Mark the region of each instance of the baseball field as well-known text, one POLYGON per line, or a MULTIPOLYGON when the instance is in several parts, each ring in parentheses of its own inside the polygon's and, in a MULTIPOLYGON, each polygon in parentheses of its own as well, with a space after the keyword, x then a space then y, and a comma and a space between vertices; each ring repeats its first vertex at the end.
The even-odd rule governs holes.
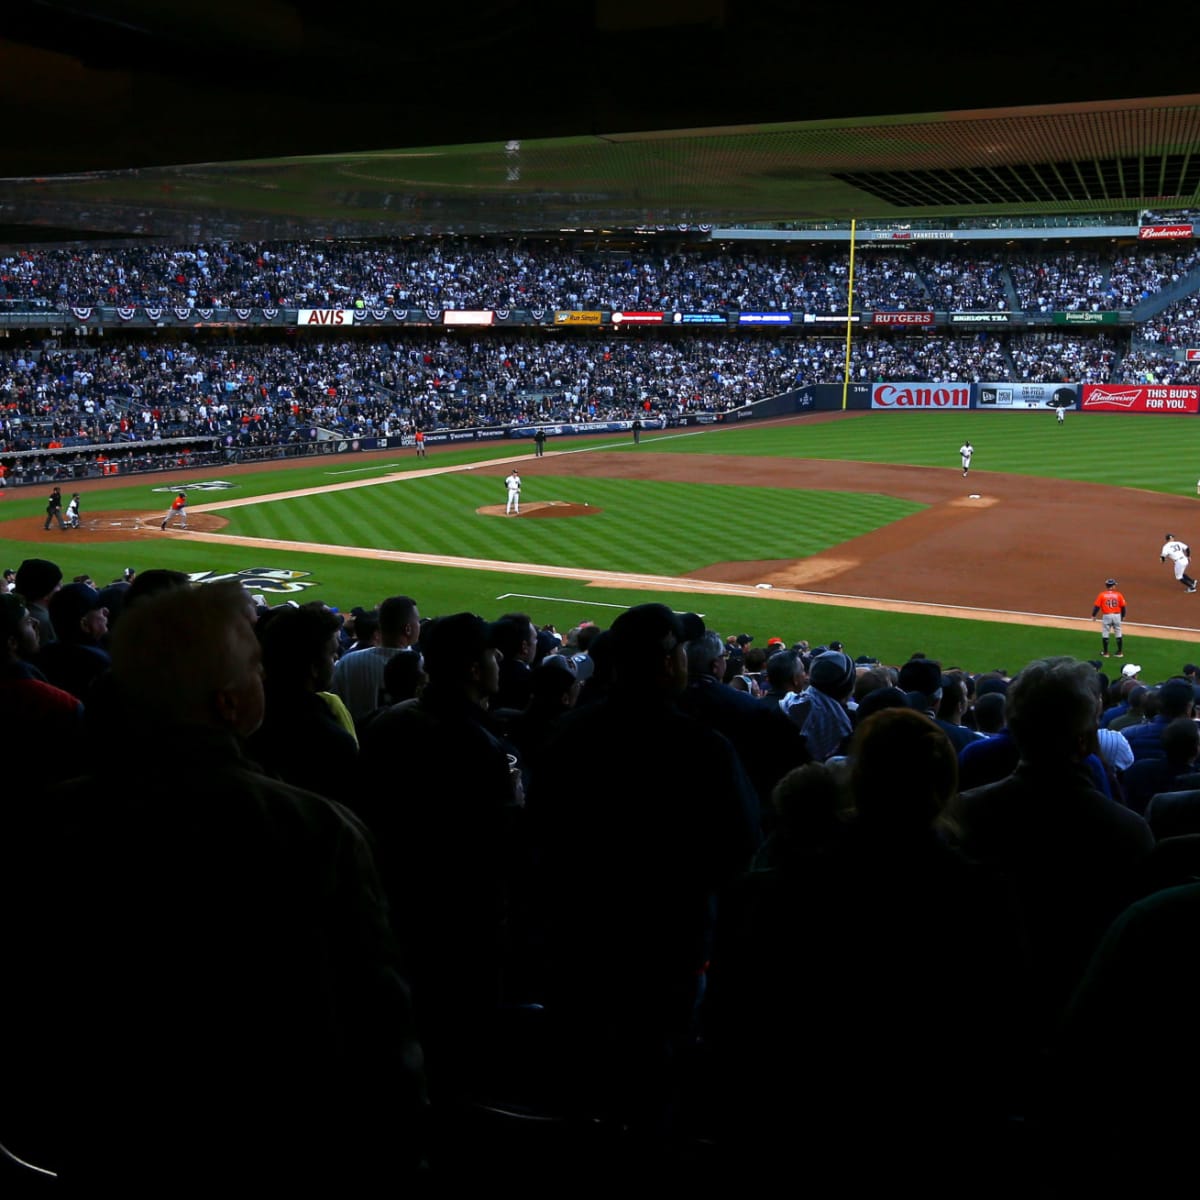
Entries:
POLYGON ((431 451, 331 456, 289 463, 83 483, 83 529, 43 531, 46 488, 10 490, 0 503, 5 567, 32 555, 56 560, 67 579, 87 572, 101 585, 128 568, 172 567, 205 578, 238 573, 271 603, 314 598, 344 608, 403 591, 416 597, 425 616, 469 608, 491 617, 517 608, 564 629, 587 619, 606 625, 623 607, 654 598, 701 614, 721 633, 843 642, 849 652, 901 662, 916 650, 974 670, 1017 667, 1042 654, 1099 657, 1099 625, 1089 620, 1093 599, 1108 576, 1116 577, 1129 602, 1125 655, 1149 678, 1166 677, 1200 654, 1200 594, 1187 595, 1158 555, 1166 531, 1200 549, 1200 500, 1190 447, 1200 428, 1185 418, 1071 413, 1060 427, 1049 412, 859 412, 645 435, 636 450, 627 438, 550 440, 545 458, 533 458, 531 443, 501 443, 431 451), (159 523, 177 484, 189 490, 189 529, 160 532, 159 523), (505 516, 503 478, 516 464, 524 478, 521 516, 505 516), (977 450, 968 478, 960 472, 958 446, 968 438, 977 450))

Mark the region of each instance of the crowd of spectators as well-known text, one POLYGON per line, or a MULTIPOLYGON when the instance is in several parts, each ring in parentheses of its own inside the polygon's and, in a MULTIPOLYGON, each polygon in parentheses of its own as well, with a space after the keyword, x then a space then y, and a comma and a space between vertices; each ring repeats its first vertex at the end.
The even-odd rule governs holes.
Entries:
MULTIPOLYGON (((385 339, 267 338, 256 340, 144 341, 135 334, 100 345, 65 345, 60 340, 0 351, 0 450, 54 449, 201 437, 232 451, 312 443, 324 429, 338 436, 391 436, 439 429, 632 419, 638 413, 674 421, 687 414, 728 411, 807 384, 841 383, 845 358, 841 338, 678 333, 617 337, 565 337, 544 333, 431 334, 402 329, 385 339)), ((1116 372, 1124 380, 1181 381, 1192 377, 1192 367, 1153 353, 1122 357, 1122 344, 1112 333, 1072 334, 1057 329, 1007 334, 860 331, 851 344, 852 381, 915 380, 966 382, 1019 379, 1035 382, 1109 382, 1116 372)))
POLYGON ((1130 350, 1121 359, 1113 382, 1130 384, 1151 383, 1157 384, 1194 383, 1200 381, 1200 362, 1180 362, 1171 357, 1146 349, 1130 350))
POLYGON ((857 1192, 919 1169, 924 1195, 962 1194, 1012 1195, 1036 1172, 1040 1194, 1064 1197, 1130 1168, 1145 1183, 1184 1161, 1186 1137, 1147 1161, 1139 1134, 1162 1130, 1162 1113, 1119 1103, 1128 1094, 1170 1094, 1181 1061, 1158 1052, 1130 1014, 1183 1003, 1176 960, 1200 917, 1198 668, 1147 688, 1132 663, 1111 680, 1101 659, 1041 658, 1016 671, 955 669, 921 653, 892 666, 841 644, 715 633, 699 617, 650 603, 561 633, 529 613, 422 615, 416 598, 397 594, 342 613, 318 602, 271 607, 235 582, 193 585, 179 572, 131 569, 101 589, 86 575, 66 585, 56 563, 30 558, 0 586, 0 714, 33 771, 0 811, 9 949, 24 965, 5 996, 23 1031, 5 1066, 24 1103, 5 1127, 23 1151, 86 1192, 118 1180, 129 1164, 105 1150, 138 1128, 138 1167, 166 1191, 227 1175, 302 1184, 494 1177, 502 1145, 523 1164, 525 1186, 564 1165, 506 1129, 483 1155, 473 1113, 506 1108, 604 1139, 600 1170, 620 1179, 635 1161, 669 1171, 783 1166, 803 1153, 808 1172, 857 1192), (134 728, 146 742, 140 756, 108 770, 104 749, 134 728), (133 1086, 120 1106, 106 1094, 114 1070, 133 1086))
MULTIPOLYGON (((683 330, 559 332, 499 329, 434 333, 419 329, 357 330, 352 338, 292 330, 243 330, 237 340, 204 334, 150 337, 132 329, 103 341, 50 339, 0 351, 0 450, 14 452, 203 437, 226 451, 252 455, 278 445, 298 450, 322 436, 404 435, 414 430, 629 419, 641 411, 674 420, 690 412, 723 412, 803 385, 842 382, 844 352, 840 337, 813 336, 816 326, 798 337, 794 329, 691 333, 683 330)), ((57 304, 406 305, 437 307, 566 306, 664 310, 787 309, 829 314, 843 309, 849 257, 841 248, 578 247, 548 240, 446 240, 27 251, 0 258, 0 294, 57 304)), ((1128 307, 1188 277, 1200 257, 1188 244, 1156 244, 1144 253, 1013 248, 984 255, 956 245, 862 250, 856 264, 856 304, 865 309, 1012 309, 1097 312, 1128 307)), ((860 329, 852 341, 851 380, 1177 382, 1193 380, 1196 369, 1164 353, 1200 340, 1200 314, 1193 294, 1128 332, 919 333, 860 329)))
MULTIPOLYGON (((35 302, 61 308, 90 306, 261 309, 303 308, 526 309, 590 309, 679 311, 790 310, 826 315, 844 312, 849 270, 848 250, 827 246, 766 247, 694 246, 583 247, 532 238, 493 240, 443 238, 422 240, 127 247, 29 250, 0 256, 0 300, 35 302)), ((1126 309, 1186 274, 1198 259, 1187 246, 1156 247, 1148 252, 1015 248, 985 253, 957 245, 902 254, 866 245, 855 255, 855 310, 1002 310, 1011 307, 1014 286, 1018 308, 1034 312, 1126 309)))
POLYGON ((1008 292, 1005 286, 1002 256, 998 253, 975 257, 956 249, 937 254, 923 253, 917 259, 917 270, 930 287, 930 307, 937 310, 978 311, 1003 311, 1010 307, 1008 292))
POLYGON ((1132 310, 1142 301, 1177 283, 1200 263, 1200 250, 1190 249, 1186 246, 1154 253, 1119 256, 1114 260, 1109 277, 1109 288, 1117 308, 1132 310))
POLYGON ((1078 250, 1049 255, 1040 260, 1011 257, 1008 266, 1021 310, 1039 313, 1059 311, 1100 311, 1119 308, 1118 298, 1109 291, 1108 277, 1111 266, 1098 251, 1078 250))
POLYGON ((1194 293, 1173 302, 1153 318, 1138 325, 1138 337, 1143 341, 1157 343, 1168 350, 1200 347, 1200 296, 1194 293))
POLYGON ((1108 382, 1119 353, 1117 344, 1111 335, 1101 333, 1084 337, 1056 329, 1023 333, 1009 338, 1008 349, 1015 372, 1012 378, 1024 381, 1049 383, 1068 382, 1097 383, 1108 382))

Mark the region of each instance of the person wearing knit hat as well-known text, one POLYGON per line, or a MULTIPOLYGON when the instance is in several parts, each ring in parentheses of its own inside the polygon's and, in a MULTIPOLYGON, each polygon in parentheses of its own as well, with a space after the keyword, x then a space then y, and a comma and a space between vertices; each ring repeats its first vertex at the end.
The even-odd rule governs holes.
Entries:
POLYGON ((61 569, 54 562, 37 558, 23 560, 18 569, 14 581, 14 592, 23 597, 38 626, 40 646, 45 646, 55 641, 57 637, 48 607, 49 600, 61 585, 63 577, 61 569))
POLYGON ((809 753, 815 761, 822 762, 831 756, 841 752, 853 726, 846 704, 853 691, 856 674, 854 662, 844 652, 828 650, 812 659, 809 669, 810 686, 794 701, 808 705, 808 714, 803 725, 803 732, 809 753))

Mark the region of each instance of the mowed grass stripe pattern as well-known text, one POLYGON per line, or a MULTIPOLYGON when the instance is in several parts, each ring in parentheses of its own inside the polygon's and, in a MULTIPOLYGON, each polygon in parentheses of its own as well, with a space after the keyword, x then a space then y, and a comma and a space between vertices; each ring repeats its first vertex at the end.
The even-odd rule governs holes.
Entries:
POLYGON ((549 479, 527 482, 522 501, 555 500, 601 508, 599 515, 560 519, 481 516, 477 508, 504 503, 501 481, 470 474, 453 474, 347 491, 293 498, 227 510, 228 533, 254 537, 450 555, 499 561, 521 561, 604 570, 676 575, 716 562, 807 557, 920 510, 921 505, 878 495, 649 481, 549 479))
POLYGON ((1194 493, 1200 469, 1200 419, 1184 416, 1069 412, 1061 427, 1049 410, 1022 412, 861 412, 833 422, 803 422, 788 426, 745 426, 709 431, 697 437, 665 437, 642 443, 655 452, 682 454, 726 454, 823 459, 958 468, 958 447, 970 439, 975 449, 972 471, 992 471, 1111 484, 1172 493, 1194 493))

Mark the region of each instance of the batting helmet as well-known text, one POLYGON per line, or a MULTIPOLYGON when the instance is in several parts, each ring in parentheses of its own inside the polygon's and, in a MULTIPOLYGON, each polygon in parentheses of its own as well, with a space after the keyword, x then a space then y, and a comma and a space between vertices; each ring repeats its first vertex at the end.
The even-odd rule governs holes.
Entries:
POLYGON ((1105 586, 1110 588, 1117 586, 1117 582, 1115 578, 1110 578, 1106 580, 1105 586))

